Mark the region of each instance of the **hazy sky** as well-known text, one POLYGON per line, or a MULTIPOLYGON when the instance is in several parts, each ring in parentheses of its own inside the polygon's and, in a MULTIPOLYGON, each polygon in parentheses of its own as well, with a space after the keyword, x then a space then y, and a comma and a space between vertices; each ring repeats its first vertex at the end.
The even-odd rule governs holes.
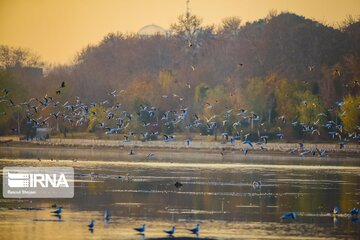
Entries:
MULTIPOLYGON (((98 43, 108 32, 136 32, 142 27, 149 24, 156 24, 167 29, 171 23, 176 22, 178 16, 186 11, 186 0, 0 0, 0 44, 28 48, 41 56, 44 61, 55 63, 69 63, 75 54, 88 44, 98 43)), ((289 11, 333 25, 342 21, 347 15, 360 16, 360 0, 233 0, 190 0, 190 11, 203 19, 205 24, 219 24, 224 17, 231 16, 238 16, 243 19, 243 22, 250 21, 265 17, 270 10, 289 11)))

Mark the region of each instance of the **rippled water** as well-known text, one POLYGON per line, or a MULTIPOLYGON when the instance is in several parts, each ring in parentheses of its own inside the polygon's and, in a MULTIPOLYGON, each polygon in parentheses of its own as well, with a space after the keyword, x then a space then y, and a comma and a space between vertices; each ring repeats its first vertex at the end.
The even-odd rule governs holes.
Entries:
POLYGON ((289 158, 287 155, 266 157, 257 156, 244 158, 237 153, 229 153, 225 159, 218 154, 196 153, 166 153, 156 152, 154 157, 145 160, 146 151, 128 157, 126 150, 51 149, 0 148, 0 166, 74 166, 76 175, 74 199, 0 199, 0 239, 146 239, 167 237, 163 230, 169 230, 173 224, 177 227, 175 237, 197 238, 187 230, 200 222, 201 229, 198 238, 219 239, 305 239, 332 238, 357 239, 360 235, 360 222, 353 222, 348 212, 352 207, 360 208, 360 158, 346 159, 289 158), (53 203, 65 207, 61 220, 50 214, 53 203), (282 213, 295 211, 299 217, 294 221, 280 221, 282 213), (147 223, 146 235, 138 235, 131 229, 147 223), (341 209, 341 213, 336 219, 329 213, 335 205, 341 209), (108 223, 104 222, 103 215, 105 209, 109 209, 112 215, 111 219, 108 223), (95 230, 91 234, 86 227, 92 217, 95 221, 95 230), (254 187, 252 183, 260 180, 264 183, 260 188, 254 187), (177 180, 184 185, 178 189, 173 185, 177 180), (41 157, 41 162, 36 159, 41 157))

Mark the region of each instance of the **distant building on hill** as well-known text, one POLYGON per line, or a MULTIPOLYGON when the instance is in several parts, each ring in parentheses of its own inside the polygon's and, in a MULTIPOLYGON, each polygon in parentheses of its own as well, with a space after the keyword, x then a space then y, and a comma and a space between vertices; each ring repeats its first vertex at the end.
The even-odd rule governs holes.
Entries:
POLYGON ((163 35, 167 35, 167 31, 163 28, 159 26, 154 24, 150 24, 143 27, 138 31, 138 34, 142 36, 146 36, 163 35))

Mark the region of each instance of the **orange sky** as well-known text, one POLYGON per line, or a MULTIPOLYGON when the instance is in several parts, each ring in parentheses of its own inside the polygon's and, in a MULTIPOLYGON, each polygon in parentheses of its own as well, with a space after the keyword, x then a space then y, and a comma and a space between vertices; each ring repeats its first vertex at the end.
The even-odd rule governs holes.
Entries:
MULTIPOLYGON (((0 0, 0 44, 28 48, 41 56, 43 60, 53 63, 69 63, 76 53, 88 44, 98 43, 108 32, 136 32, 142 27, 149 24, 156 24, 167 29, 171 23, 176 22, 177 16, 186 11, 185 0, 0 0)), ((224 17, 231 16, 240 16, 244 22, 254 20, 265 17, 270 10, 289 11, 324 22, 335 25, 340 22, 348 15, 360 16, 360 0, 226 0, 190 0, 190 11, 203 19, 205 24, 219 24, 224 17)))

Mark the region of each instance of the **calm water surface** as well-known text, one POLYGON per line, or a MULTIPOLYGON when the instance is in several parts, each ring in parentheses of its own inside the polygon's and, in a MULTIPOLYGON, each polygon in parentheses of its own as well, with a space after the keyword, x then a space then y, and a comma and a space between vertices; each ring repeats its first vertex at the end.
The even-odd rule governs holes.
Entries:
POLYGON ((0 166, 73 166, 75 170, 75 197, 71 199, 0 199, 0 239, 158 239, 167 237, 163 230, 169 230, 173 224, 177 227, 174 237, 224 239, 360 239, 360 222, 354 222, 348 213, 353 207, 360 208, 360 159, 320 159, 314 158, 300 159, 283 156, 268 158, 244 156, 236 153, 229 153, 222 157, 215 154, 198 153, 157 153, 146 161, 145 157, 149 152, 138 152, 133 156, 128 156, 125 150, 54 149, 0 148, 0 166), (279 216, 288 211, 295 211, 299 217, 294 221, 281 221, 279 216), (65 207, 61 219, 51 216, 52 204, 65 207), (199 222, 201 226, 199 237, 192 235, 187 230, 199 222), (146 235, 138 235, 131 229, 147 223, 146 235), (330 210, 337 205, 342 212, 337 218, 331 217, 330 210), (95 230, 91 234, 86 227, 90 219, 95 219, 95 230), (103 215, 105 209, 109 209, 112 215, 110 222, 104 222, 103 215), (252 183, 260 180, 264 183, 260 188, 254 187, 252 183), (178 180, 184 186, 178 189, 173 185, 178 180))

